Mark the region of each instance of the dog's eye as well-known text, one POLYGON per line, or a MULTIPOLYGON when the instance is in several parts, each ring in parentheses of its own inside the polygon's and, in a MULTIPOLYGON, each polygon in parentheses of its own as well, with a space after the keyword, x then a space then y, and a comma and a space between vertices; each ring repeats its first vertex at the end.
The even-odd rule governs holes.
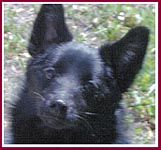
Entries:
POLYGON ((98 87, 97 82, 96 84, 93 80, 89 80, 91 81, 88 81, 88 86, 92 87, 97 89, 98 87))
POLYGON ((45 68, 44 71, 46 78, 49 79, 53 78, 53 77, 55 74, 55 69, 52 67, 47 67, 49 68, 45 68))
POLYGON ((86 92, 90 91, 91 92, 95 90, 96 89, 98 89, 98 85, 92 80, 88 81, 88 85, 87 83, 83 88, 83 91, 88 91, 86 92))

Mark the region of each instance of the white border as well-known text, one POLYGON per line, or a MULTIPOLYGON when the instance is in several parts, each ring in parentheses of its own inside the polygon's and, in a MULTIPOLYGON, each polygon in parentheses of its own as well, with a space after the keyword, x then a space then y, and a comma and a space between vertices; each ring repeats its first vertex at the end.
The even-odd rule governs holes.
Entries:
POLYGON ((156 4, 159 2, 2 2, 2 4, 156 4))
POLYGON ((158 2, 2 2, 2 147, 158 147, 158 2), (4 60, 4 38, 3 40, 4 34, 4 4, 154 4, 155 6, 155 51, 156 49, 155 58, 155 95, 156 93, 155 98, 156 109, 155 113, 156 117, 155 124, 156 122, 155 140, 155 144, 4 144, 4 102, 4 60))
POLYGON ((2 2, 2 146, 3 148, 4 138, 4 114, 3 116, 4 112, 4 5, 2 2))
POLYGON ((155 110, 155 121, 156 125, 155 134, 155 140, 158 146, 158 140, 159 142, 158 135, 158 120, 159 122, 158 117, 158 99, 159 101, 158 96, 158 49, 159 51, 158 46, 158 41, 159 43, 158 38, 158 10, 159 12, 158 7, 158 3, 156 3, 155 7, 156 11, 155 9, 156 16, 155 14, 155 107, 156 105, 155 110))

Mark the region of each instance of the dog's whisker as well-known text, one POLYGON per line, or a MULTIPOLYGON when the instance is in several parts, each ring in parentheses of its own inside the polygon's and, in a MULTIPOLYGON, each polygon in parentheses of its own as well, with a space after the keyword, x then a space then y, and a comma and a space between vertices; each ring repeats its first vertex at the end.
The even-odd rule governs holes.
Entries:
POLYGON ((43 101, 45 101, 45 98, 40 94, 36 92, 32 91, 32 93, 36 95, 43 101))
POLYGON ((89 130, 93 132, 93 129, 89 122, 84 118, 82 116, 78 115, 75 114, 74 116, 83 121, 84 125, 86 125, 86 126, 89 130))
POLYGON ((94 115, 92 116, 100 115, 98 113, 86 112, 83 113, 86 115, 94 115))
POLYGON ((96 113, 90 112, 85 111, 87 112, 81 112, 79 113, 83 115, 87 115, 96 116, 100 114, 96 113))

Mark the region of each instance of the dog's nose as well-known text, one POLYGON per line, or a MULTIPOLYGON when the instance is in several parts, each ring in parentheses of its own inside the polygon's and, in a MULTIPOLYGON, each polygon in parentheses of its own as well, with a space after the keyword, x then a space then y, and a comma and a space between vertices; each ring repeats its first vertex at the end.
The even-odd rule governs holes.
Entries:
POLYGON ((49 107, 53 110, 58 111, 60 114, 65 115, 65 114, 67 111, 67 106, 63 100, 56 100, 58 101, 54 101, 50 102, 49 107))

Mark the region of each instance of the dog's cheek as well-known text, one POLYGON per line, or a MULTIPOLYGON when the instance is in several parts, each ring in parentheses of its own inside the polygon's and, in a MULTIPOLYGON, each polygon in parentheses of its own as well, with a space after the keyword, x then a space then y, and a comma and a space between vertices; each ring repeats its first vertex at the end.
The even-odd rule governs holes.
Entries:
POLYGON ((100 98, 96 96, 98 96, 96 91, 94 92, 95 91, 92 92, 88 89, 84 90, 82 93, 82 98, 83 96, 82 100, 83 98, 85 105, 86 103, 86 107, 88 110, 86 111, 89 111, 94 112, 92 111, 96 112, 97 110, 96 111, 97 106, 96 108, 97 103, 97 99, 98 99, 100 98))
POLYGON ((84 99, 85 100, 88 107, 88 111, 90 111, 96 113, 101 113, 105 111, 109 106, 110 104, 110 107, 112 102, 113 104, 113 92, 111 95, 111 89, 107 86, 105 86, 105 83, 101 83, 103 84, 97 85, 99 86, 91 91, 90 89, 85 89, 87 90, 83 91, 83 95, 84 99))
POLYGON ((42 91, 44 83, 44 79, 43 74, 39 71, 35 70, 35 71, 28 72, 28 76, 27 80, 30 88, 29 87, 30 91, 35 92, 41 93, 39 92, 42 91))
POLYGON ((82 95, 81 94, 79 101, 78 99, 76 105, 78 109, 78 111, 85 111, 87 108, 88 107, 87 104, 86 100, 84 99, 82 95))

